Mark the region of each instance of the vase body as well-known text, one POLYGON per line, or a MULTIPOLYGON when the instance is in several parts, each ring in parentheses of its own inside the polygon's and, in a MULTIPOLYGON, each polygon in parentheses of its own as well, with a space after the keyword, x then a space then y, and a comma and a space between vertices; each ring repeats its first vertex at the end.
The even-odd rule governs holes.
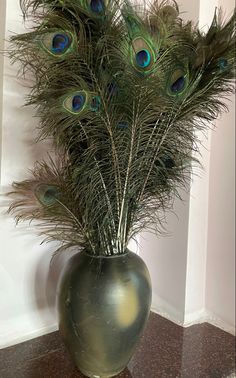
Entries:
POLYGON ((151 284, 148 270, 142 259, 128 250, 124 255, 109 257, 93 257, 84 252, 78 253, 71 258, 63 273, 59 286, 58 297, 59 329, 66 345, 76 365, 83 374, 89 377, 106 378, 115 376, 125 368, 133 353, 147 321, 149 315, 151 302, 151 284))

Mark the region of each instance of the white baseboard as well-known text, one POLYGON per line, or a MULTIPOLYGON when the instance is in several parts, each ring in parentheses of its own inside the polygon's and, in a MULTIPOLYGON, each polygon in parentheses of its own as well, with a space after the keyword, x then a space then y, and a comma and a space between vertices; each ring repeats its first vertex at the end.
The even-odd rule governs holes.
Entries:
POLYGON ((235 326, 232 324, 230 324, 221 318, 217 317, 215 314, 208 310, 204 309, 200 310, 193 313, 185 315, 185 320, 183 325, 184 327, 188 327, 192 325, 206 322, 215 326, 231 334, 235 335, 236 333, 235 326))
POLYGON ((213 313, 209 311, 206 311, 206 321, 211 324, 231 334, 235 336, 236 334, 236 330, 235 325, 229 323, 222 319, 218 317, 213 313))
POLYGON ((54 313, 45 308, 40 310, 35 308, 28 312, 29 313, 16 314, 16 316, 9 316, 8 319, 1 320, 0 325, 0 349, 8 347, 30 340, 44 335, 56 331, 58 328, 57 319, 54 313))
POLYGON ((36 329, 27 333, 16 335, 8 334, 10 335, 5 335, 5 342, 1 340, 0 349, 6 348, 35 338, 54 332, 58 330, 58 326, 57 324, 53 324, 37 329, 36 329))
POLYGON ((215 326, 231 334, 236 335, 236 331, 235 326, 218 317, 212 312, 205 309, 202 309, 198 311, 185 315, 183 322, 182 315, 179 311, 169 304, 160 298, 154 297, 152 306, 151 310, 161 316, 183 327, 187 327, 191 326, 195 324, 200 324, 206 322, 215 326), (158 302, 158 307, 157 305, 158 302))
POLYGON ((185 318, 183 323, 183 327, 188 327, 195 324, 203 323, 208 321, 208 315, 205 309, 204 308, 202 309, 191 313, 185 314, 185 318))

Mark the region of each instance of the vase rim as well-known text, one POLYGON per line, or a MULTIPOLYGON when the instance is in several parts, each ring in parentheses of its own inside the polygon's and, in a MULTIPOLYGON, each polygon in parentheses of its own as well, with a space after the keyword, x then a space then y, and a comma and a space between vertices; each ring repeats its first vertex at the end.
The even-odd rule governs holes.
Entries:
POLYGON ((102 259, 100 258, 108 259, 122 257, 128 255, 129 253, 133 253, 128 249, 126 249, 126 252, 121 254, 107 255, 94 255, 89 253, 85 250, 84 250, 80 253, 83 253, 90 257, 95 258, 97 258, 102 259))

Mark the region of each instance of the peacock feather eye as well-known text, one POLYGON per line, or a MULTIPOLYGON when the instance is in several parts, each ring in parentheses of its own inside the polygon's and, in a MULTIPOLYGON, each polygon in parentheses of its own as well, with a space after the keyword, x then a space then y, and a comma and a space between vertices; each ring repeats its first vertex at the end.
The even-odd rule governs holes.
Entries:
POLYGON ((176 80, 175 80, 173 84, 172 83, 170 88, 172 93, 178 93, 182 91, 184 89, 185 85, 185 78, 183 75, 181 76, 176 80))
POLYGON ((90 107, 92 111, 98 111, 100 107, 101 103, 101 99, 100 96, 93 96, 91 100, 91 104, 90 107))
POLYGON ((73 45, 73 38, 71 33, 62 31, 57 31, 59 32, 48 33, 44 34, 41 39, 40 43, 42 48, 51 55, 55 57, 61 57, 68 53, 72 51, 73 45))
POLYGON ((157 54, 151 46, 151 45, 147 40, 142 37, 136 37, 132 42, 132 48, 131 52, 132 56, 132 62, 134 66, 138 71, 145 72, 152 70, 157 59, 157 54))
POLYGON ((54 205, 58 200, 60 196, 60 191, 59 187, 55 186, 56 185, 40 184, 35 189, 35 195, 38 201, 43 205, 48 207, 54 205))
POLYGON ((99 15, 103 13, 104 13, 105 9, 105 4, 103 0, 91 0, 90 3, 90 8, 92 12, 99 15))
POLYGON ((76 92, 73 94, 68 96, 64 99, 63 104, 64 109, 73 114, 81 114, 85 108, 87 101, 87 96, 86 92, 82 91, 83 92, 76 92))
POLYGON ((186 88, 188 83, 188 76, 184 70, 180 69, 176 69, 172 74, 170 78, 168 86, 168 90, 169 94, 174 95, 178 95, 182 93, 186 88))
POLYGON ((81 115, 85 112, 95 112, 99 110, 101 105, 101 98, 96 93, 92 92, 88 92, 84 90, 80 91, 77 91, 73 92, 69 95, 63 97, 63 108, 68 112, 74 115, 81 115))
POLYGON ((228 60, 225 58, 220 58, 218 61, 218 66, 222 72, 223 71, 224 71, 228 69, 228 60))

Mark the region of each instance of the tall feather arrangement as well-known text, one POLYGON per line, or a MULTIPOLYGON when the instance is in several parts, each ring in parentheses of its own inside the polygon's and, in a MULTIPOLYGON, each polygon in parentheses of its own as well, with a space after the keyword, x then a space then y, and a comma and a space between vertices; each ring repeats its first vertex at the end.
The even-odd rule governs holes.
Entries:
POLYGON ((190 22, 185 22, 181 19, 176 1, 161 1, 150 5, 144 4, 134 7, 128 1, 110 0, 20 0, 25 19, 33 17, 34 25, 29 33, 12 36, 10 55, 13 62, 21 62, 22 76, 32 73, 35 79, 26 103, 37 108, 39 140, 51 138, 57 157, 36 163, 29 180, 13 183, 14 200, 8 211, 15 213, 17 220, 38 220, 46 240, 59 240, 62 248, 78 246, 94 255, 112 255, 125 253, 129 241, 141 230, 155 224, 158 232, 162 232, 162 211, 171 208, 173 198, 181 187, 185 187, 192 167, 198 161, 193 157, 198 149, 196 130, 203 130, 226 108, 225 97, 233 91, 233 80, 235 76, 235 28, 236 12, 226 23, 222 19, 222 12, 217 10, 208 32, 204 33, 190 22))

